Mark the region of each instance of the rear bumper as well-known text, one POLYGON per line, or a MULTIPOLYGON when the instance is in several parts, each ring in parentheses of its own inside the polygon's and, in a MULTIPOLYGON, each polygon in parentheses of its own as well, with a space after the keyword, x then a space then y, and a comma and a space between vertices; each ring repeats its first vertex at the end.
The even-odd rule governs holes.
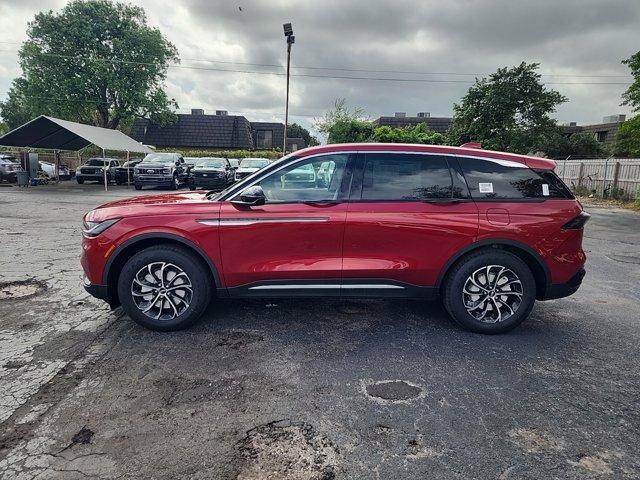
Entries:
POLYGON ((579 288, 586 273, 585 269, 582 268, 572 277, 565 283, 559 284, 551 284, 547 286, 544 297, 539 300, 549 300, 561 298, 569 296, 576 292, 579 288))

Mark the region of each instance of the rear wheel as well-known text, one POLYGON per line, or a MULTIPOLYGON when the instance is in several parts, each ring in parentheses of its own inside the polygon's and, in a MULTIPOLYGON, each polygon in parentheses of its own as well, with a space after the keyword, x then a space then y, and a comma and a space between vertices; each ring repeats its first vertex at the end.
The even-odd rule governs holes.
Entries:
POLYGON ((467 257, 450 272, 444 286, 444 305, 454 321, 466 329, 479 333, 493 334, 506 332, 516 327, 528 317, 533 307, 536 295, 536 285, 531 270, 521 259, 510 253, 497 250, 482 250, 467 257))
POLYGON ((212 285, 205 267, 194 255, 180 247, 165 245, 147 248, 136 254, 125 263, 118 280, 118 294, 123 309, 133 320, 149 329, 161 331, 173 331, 189 327, 199 319, 209 302, 212 285))

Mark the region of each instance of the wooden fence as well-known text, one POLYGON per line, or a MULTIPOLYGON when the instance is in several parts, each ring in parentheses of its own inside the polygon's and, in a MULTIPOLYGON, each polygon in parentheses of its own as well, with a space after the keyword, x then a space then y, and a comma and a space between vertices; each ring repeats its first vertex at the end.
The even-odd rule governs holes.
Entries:
POLYGON ((607 158, 609 159, 557 160, 556 172, 571 189, 583 187, 600 196, 606 195, 611 195, 611 191, 616 188, 618 192, 624 191, 631 198, 636 198, 640 184, 640 159, 625 159, 607 158))

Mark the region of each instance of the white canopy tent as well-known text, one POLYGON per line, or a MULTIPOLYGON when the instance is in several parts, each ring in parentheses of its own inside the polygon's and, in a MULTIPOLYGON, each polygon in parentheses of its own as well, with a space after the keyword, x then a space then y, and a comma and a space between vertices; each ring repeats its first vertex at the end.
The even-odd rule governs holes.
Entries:
MULTIPOLYGON (((61 150, 78 151, 92 144, 102 149, 102 156, 105 157, 105 150, 114 150, 130 152, 149 153, 153 152, 150 148, 131 138, 120 131, 72 122, 42 115, 11 131, 0 138, 0 146, 8 146, 30 148, 50 149, 57 152, 61 150)), ((104 169, 105 191, 107 188, 107 182, 106 169, 104 169)), ((56 160, 56 169, 59 167, 56 160)))

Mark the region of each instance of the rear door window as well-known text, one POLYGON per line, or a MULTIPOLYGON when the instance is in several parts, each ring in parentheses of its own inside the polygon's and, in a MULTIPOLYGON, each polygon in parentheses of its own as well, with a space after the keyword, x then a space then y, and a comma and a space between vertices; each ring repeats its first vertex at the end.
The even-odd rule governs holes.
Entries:
POLYGON ((462 193, 461 188, 454 188, 451 172, 446 158, 442 156, 398 153, 366 153, 361 198, 363 200, 416 201, 432 199, 459 197, 462 193))
POLYGON ((493 159, 480 159, 461 157, 459 162, 470 191, 472 198, 480 200, 505 199, 512 200, 524 199, 573 198, 572 194, 552 170, 535 170, 516 162, 493 159))

